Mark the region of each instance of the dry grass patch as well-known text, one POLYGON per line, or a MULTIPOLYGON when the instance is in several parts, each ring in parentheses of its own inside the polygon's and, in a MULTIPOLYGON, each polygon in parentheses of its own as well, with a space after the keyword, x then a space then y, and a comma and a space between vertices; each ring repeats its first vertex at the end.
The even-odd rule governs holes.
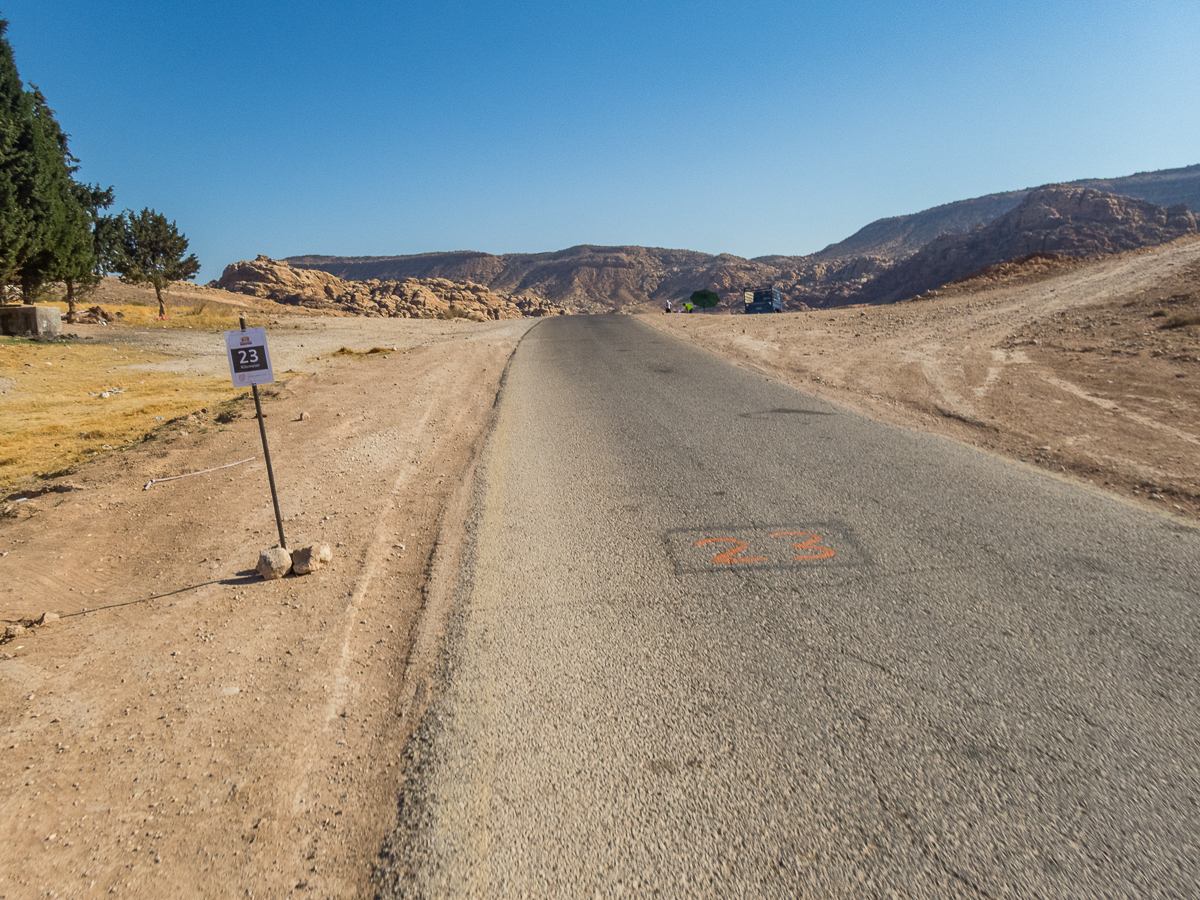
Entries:
POLYGON ((356 351, 343 346, 336 351, 331 355, 336 357, 361 359, 372 355, 385 354, 396 352, 397 348, 385 348, 377 346, 365 351, 356 351))
POLYGON ((1200 325, 1200 314, 1176 315, 1159 327, 1162 329, 1173 329, 1190 327, 1200 325))
MULTIPOLYGON (((127 303, 112 303, 90 298, 77 301, 77 310, 82 311, 98 304, 114 318, 114 323, 137 328, 188 328, 200 330, 227 331, 239 328, 239 316, 246 316, 248 328, 266 325, 268 320, 265 315, 214 300, 206 300, 185 305, 167 304, 167 319, 157 319, 157 303, 152 300, 148 302, 134 301, 127 303)), ((38 304, 46 306, 57 306, 65 316, 68 306, 65 301, 38 304)), ((64 329, 70 331, 71 325, 64 322, 64 329)))
POLYGON ((90 341, 42 343, 8 337, 0 339, 0 490, 10 489, 28 477, 55 473, 107 451, 120 449, 143 440, 148 433, 174 418, 202 408, 215 407, 239 396, 239 390, 219 379, 147 371, 132 367, 172 359, 167 355, 90 341))

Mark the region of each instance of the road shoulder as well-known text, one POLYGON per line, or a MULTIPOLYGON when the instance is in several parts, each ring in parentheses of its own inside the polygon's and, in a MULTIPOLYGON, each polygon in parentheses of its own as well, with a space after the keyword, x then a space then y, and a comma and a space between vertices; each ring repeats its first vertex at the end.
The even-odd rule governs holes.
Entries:
POLYGON ((287 539, 293 549, 321 540, 334 548, 332 565, 312 575, 265 582, 252 572, 259 551, 278 541, 252 403, 242 403, 241 417, 221 425, 198 416, 163 430, 156 439, 89 464, 65 480, 72 489, 33 497, 0 523, 1 618, 12 624, 57 615, 4 643, 1 658, 0 844, 6 848, 0 895, 145 896, 281 895, 302 888, 324 897, 368 894, 372 864, 392 820, 402 780, 401 751, 420 709, 422 692, 404 674, 437 644, 438 623, 425 616, 427 579, 437 546, 459 525, 444 516, 486 432, 504 365, 530 321, 450 328, 431 322, 423 338, 411 323, 363 323, 382 345, 388 328, 406 329, 396 352, 335 361, 304 357, 316 372, 292 378, 263 404, 287 539), (254 457, 254 461, 145 488, 146 482, 254 457))

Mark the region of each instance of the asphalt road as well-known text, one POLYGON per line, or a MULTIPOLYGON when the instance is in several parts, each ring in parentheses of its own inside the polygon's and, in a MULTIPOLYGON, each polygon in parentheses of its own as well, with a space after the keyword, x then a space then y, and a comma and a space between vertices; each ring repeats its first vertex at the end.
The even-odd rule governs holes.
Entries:
POLYGON ((626 316, 547 319, 525 337, 512 360, 479 483, 460 606, 447 644, 442 694, 410 750, 411 787, 402 800, 400 827, 381 866, 385 897, 1183 897, 1200 895, 1200 531, 941 438, 881 426, 680 344, 626 316))

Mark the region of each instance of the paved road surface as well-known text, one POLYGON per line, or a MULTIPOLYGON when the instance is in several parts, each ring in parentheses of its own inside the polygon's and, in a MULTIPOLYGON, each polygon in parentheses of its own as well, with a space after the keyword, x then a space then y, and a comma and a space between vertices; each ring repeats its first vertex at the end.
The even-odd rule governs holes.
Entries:
POLYGON ((473 550, 448 650, 444 693, 412 751, 415 773, 386 869, 386 896, 471 897, 1180 897, 1200 895, 1200 531, 945 440, 888 428, 730 366, 624 316, 550 319, 529 332, 513 358, 478 492, 473 550))

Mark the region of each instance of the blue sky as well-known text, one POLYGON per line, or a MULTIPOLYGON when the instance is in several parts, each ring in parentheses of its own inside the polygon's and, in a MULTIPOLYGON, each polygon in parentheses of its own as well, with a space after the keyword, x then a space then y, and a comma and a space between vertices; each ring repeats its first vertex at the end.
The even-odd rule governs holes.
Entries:
POLYGON ((720 3, 599 0, 576 7, 559 2, 202 2, 96 0, 0 0, 22 79, 42 88, 82 163, 80 179, 115 186, 118 209, 152 207, 178 222, 204 266, 198 281, 218 277, 225 265, 257 254, 385 255, 468 249, 494 253, 551 251, 579 244, 636 244, 748 256, 812 253, 872 221, 978 195, 1086 177, 1111 177, 1200 163, 1200 4, 1193 0, 873 0, 720 3))

